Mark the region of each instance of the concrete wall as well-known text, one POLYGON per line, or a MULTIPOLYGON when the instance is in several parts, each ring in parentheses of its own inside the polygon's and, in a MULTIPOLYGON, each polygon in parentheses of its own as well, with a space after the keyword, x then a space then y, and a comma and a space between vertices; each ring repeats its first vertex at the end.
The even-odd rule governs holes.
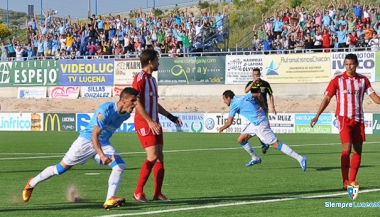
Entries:
MULTIPOLYGON (((188 85, 180 86, 176 85, 170 86, 162 86, 162 85, 158 87, 160 97, 205 97, 220 96, 226 90, 231 90, 235 92, 235 94, 239 95, 243 94, 244 89, 245 85, 188 85)), ((289 97, 294 96, 301 97, 322 96, 328 84, 329 83, 313 83, 309 84, 270 84, 276 97, 286 96, 289 97)), ((17 87, 0 87, 0 97, 17 97, 17 87)), ((380 95, 380 82, 373 82, 372 86, 380 95)))

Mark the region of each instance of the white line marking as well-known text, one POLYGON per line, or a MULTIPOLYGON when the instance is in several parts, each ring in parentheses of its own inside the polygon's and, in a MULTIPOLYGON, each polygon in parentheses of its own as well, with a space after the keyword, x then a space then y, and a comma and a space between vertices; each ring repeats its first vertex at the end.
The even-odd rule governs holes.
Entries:
POLYGON ((100 175, 100 173, 85 173, 85 175, 100 175))
MULTIPOLYGON (((64 153, 60 154, 61 153, 0 153, 0 155, 32 155, 30 154, 36 155, 55 154, 59 154, 61 155, 43 156, 24 157, 10 158, 0 158, 0 161, 5 160, 22 160, 35 159, 56 158, 62 158, 64 155, 64 153)), ((235 147, 231 148, 216 148, 200 149, 196 149, 176 150, 167 150, 163 152, 165 153, 170 153, 185 152, 200 151, 204 151, 225 150, 231 150, 242 149, 239 147, 235 147)), ((326 144, 308 144, 294 145, 290 145, 290 147, 296 147, 315 146, 326 146, 335 145, 339 145, 342 143, 328 143, 326 144)), ((122 152, 121 155, 144 154, 146 153, 144 152, 122 152)), ((365 142, 365 144, 378 144, 378 142, 365 142)), ((261 146, 254 146, 254 148, 261 148, 261 146)))
MULTIPOLYGON (((330 198, 336 196, 347 195, 347 192, 343 192, 345 193, 327 194, 323 195, 305 196, 294 197, 277 199, 262 200, 252 201, 246 201, 233 203, 223 204, 212 205, 198 206, 181 208, 162 210, 151 211, 147 212, 131 213, 119 214, 109 215, 97 216, 100 217, 113 217, 128 216, 147 215, 174 212, 192 210, 206 209, 222 207, 236 206, 252 204, 269 203, 297 200, 304 199, 324 198, 325 197, 330 198)), ((359 192, 362 193, 360 194, 380 191, 380 189, 369 189, 367 190, 363 190, 359 192)))

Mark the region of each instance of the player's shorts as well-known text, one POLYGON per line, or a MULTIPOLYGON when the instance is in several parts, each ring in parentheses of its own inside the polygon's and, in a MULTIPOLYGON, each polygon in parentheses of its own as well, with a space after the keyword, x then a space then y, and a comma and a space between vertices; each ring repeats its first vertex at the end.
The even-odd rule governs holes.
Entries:
MULTIPOLYGON (((96 162, 100 165, 105 165, 101 163, 100 157, 97 153, 93 146, 92 142, 90 140, 80 137, 78 137, 73 143, 63 158, 62 161, 67 165, 74 166, 72 165, 82 164, 86 163, 89 159, 94 158, 96 162)), ((113 155, 121 156, 120 155, 115 148, 110 145, 103 145, 101 147, 105 155, 109 156, 110 157, 113 155)))
POLYGON ((350 143, 359 144, 364 142, 365 140, 365 134, 364 123, 358 122, 353 119, 348 118, 346 117, 338 116, 337 118, 338 122, 338 126, 340 135, 341 142, 344 143, 350 143))
POLYGON ((278 141, 278 138, 277 137, 270 127, 270 125, 268 119, 265 119, 258 125, 257 126, 252 123, 250 123, 245 127, 241 133, 242 134, 248 134, 252 136, 257 136, 263 143, 268 144, 273 144, 278 141))
POLYGON ((135 124, 137 134, 141 144, 144 149, 148 147, 154 146, 157 145, 163 145, 163 136, 162 127, 159 135, 152 134, 154 133, 150 130, 149 126, 146 126, 138 128, 137 128, 135 124))

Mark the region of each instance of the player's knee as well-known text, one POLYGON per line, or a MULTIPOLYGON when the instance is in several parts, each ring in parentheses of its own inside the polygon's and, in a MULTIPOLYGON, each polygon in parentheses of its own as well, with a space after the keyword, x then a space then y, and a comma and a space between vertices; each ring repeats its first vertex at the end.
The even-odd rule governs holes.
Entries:
POLYGON ((123 171, 126 167, 126 163, 124 162, 122 158, 115 158, 115 159, 110 165, 110 167, 114 170, 119 170, 123 171))
POLYGON ((59 163, 54 167, 54 174, 59 175, 60 175, 66 172, 68 170, 59 163))

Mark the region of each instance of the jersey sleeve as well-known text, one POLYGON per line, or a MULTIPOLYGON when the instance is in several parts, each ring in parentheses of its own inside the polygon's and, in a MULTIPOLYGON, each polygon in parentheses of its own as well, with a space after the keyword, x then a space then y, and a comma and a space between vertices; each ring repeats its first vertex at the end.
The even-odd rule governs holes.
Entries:
POLYGON ((367 79, 369 78, 365 78, 365 85, 366 89, 365 92, 369 95, 375 92, 373 88, 372 89, 371 84, 369 80, 367 79))
POLYGON ((332 80, 331 80, 327 88, 326 89, 324 94, 327 96, 331 97, 330 98, 334 96, 336 92, 337 86, 336 87, 337 79, 335 78, 332 80))
POLYGON ((234 117, 236 113, 238 113, 239 110, 238 105, 239 104, 231 102, 229 114, 230 117, 234 117))
POLYGON ((245 88, 249 86, 253 81, 249 81, 245 87, 245 88))
POLYGON ((105 121, 106 117, 105 110, 102 107, 98 108, 98 109, 94 115, 96 116, 95 119, 96 120, 94 124, 94 125, 100 127, 98 128, 103 129, 104 125, 105 125, 105 121))
POLYGON ((268 81, 267 83, 267 90, 269 95, 272 95, 273 93, 273 91, 268 81))
POLYGON ((141 98, 141 95, 142 97, 144 91, 145 81, 144 76, 140 76, 140 74, 137 74, 134 78, 134 80, 132 84, 132 87, 138 91, 141 98))

